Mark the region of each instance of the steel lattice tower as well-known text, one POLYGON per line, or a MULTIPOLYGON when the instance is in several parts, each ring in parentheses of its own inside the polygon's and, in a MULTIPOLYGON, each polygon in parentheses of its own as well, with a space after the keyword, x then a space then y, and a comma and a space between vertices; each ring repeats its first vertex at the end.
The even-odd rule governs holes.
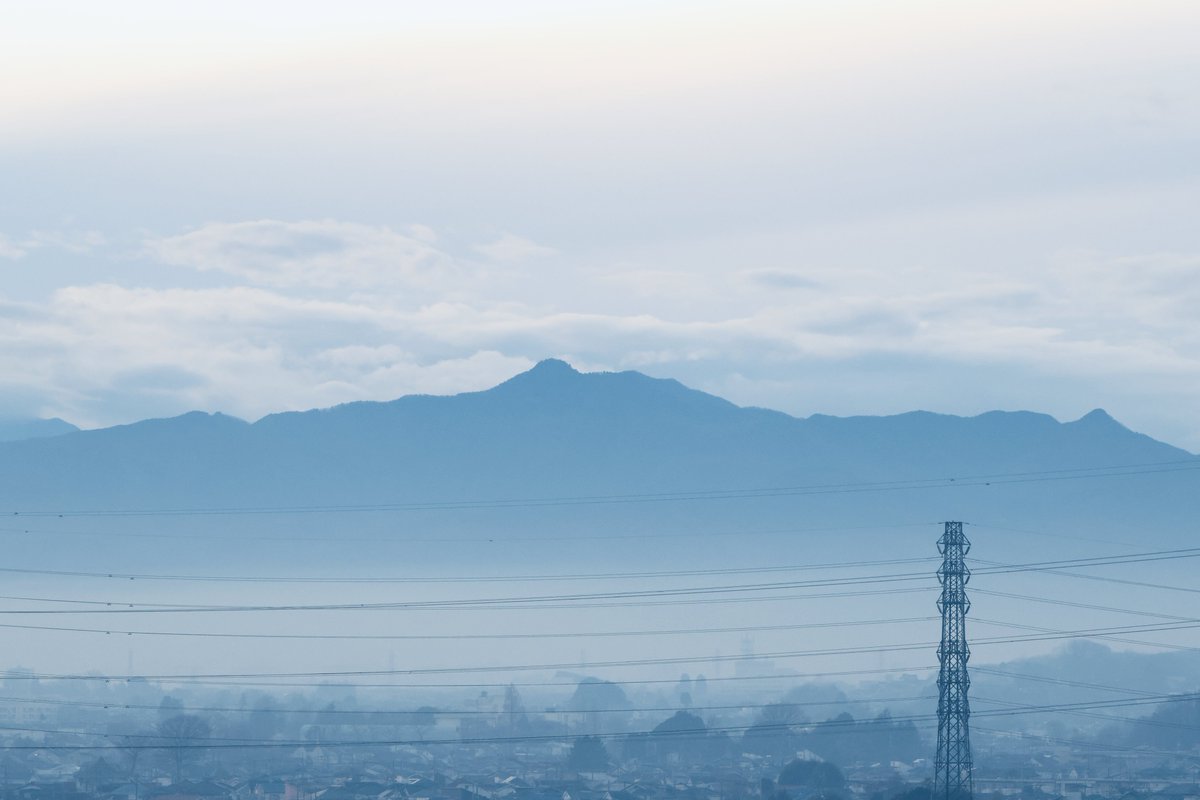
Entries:
POLYGON ((965 588, 971 574, 964 559, 970 548, 970 543, 964 534, 962 522, 946 522, 944 532, 937 545, 944 559, 937 575, 942 588, 938 604, 942 620, 941 642, 938 651, 940 666, 939 678, 938 733, 932 800, 970 800, 973 796, 973 768, 968 725, 970 714, 968 696, 970 683, 967 667, 970 654, 966 634, 966 616, 971 606, 965 588))

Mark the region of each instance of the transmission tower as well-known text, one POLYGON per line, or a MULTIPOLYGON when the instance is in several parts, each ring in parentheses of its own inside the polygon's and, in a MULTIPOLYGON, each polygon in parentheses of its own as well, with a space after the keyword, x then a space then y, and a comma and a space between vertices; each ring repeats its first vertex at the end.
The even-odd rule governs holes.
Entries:
POLYGON ((970 682, 967 669, 969 657, 965 623, 970 604, 965 589, 971 573, 964 561, 971 544, 964 534, 962 522, 947 522, 937 546, 944 559, 937 575, 942 588, 938 604, 942 622, 941 642, 938 651, 939 663, 938 737, 932 800, 971 800, 973 796, 973 768, 968 725, 970 714, 968 696, 970 682))

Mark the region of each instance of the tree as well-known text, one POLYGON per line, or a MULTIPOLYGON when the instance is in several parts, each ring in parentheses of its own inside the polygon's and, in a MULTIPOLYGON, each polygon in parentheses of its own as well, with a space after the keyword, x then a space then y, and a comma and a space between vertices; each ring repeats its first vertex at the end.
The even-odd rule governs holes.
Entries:
POLYGON ((114 745, 124 757, 128 765, 128 778, 136 787, 138 780, 138 765, 147 741, 146 737, 133 734, 123 734, 115 737, 114 745))
POLYGON ((199 755, 201 751, 201 742, 211 735, 211 727, 206 719, 197 715, 189 714, 179 714, 159 722, 157 732, 164 750, 170 758, 173 766, 173 780, 176 784, 180 781, 185 763, 199 755))
POLYGON ((184 706, 181 700, 171 695, 165 695, 162 699, 158 708, 158 718, 160 722, 164 721, 177 715, 184 713, 184 706))
POLYGON ((653 734, 667 736, 697 734, 702 736, 707 731, 707 727, 701 718, 687 711, 679 710, 671 717, 658 724, 653 730, 653 734))
POLYGON ((778 781, 779 786, 789 786, 802 787, 820 792, 831 792, 843 789, 846 783, 844 775, 837 766, 829 762, 797 759, 787 764, 781 772, 778 781))
POLYGON ((597 711, 607 711, 630 708, 630 703, 623 689, 617 684, 607 681, 591 678, 585 678, 578 684, 574 693, 568 702, 567 706, 569 710, 586 712, 597 711))
POLYGON ((437 709, 431 706, 422 706, 409 715, 409 722, 416 730, 417 735, 419 739, 425 739, 429 731, 436 726, 437 720, 437 709))
POLYGON ((852 763, 861 757, 858 724, 851 714, 843 712, 833 718, 814 725, 800 736, 799 743, 802 748, 809 750, 823 758, 838 763, 852 763))
POLYGON ((782 761, 794 755, 797 749, 797 733, 793 726, 801 724, 806 721, 805 716, 799 706, 791 703, 781 702, 767 705, 761 709, 757 721, 743 733, 743 746, 747 751, 771 756, 782 761))
POLYGON ((607 769, 610 763, 610 757, 603 743, 597 736, 585 736, 575 740, 568 758, 568 768, 576 772, 601 772, 607 769))
POLYGON ((673 716, 657 725, 651 733, 651 738, 655 741, 656 747, 660 754, 675 754, 679 757, 701 758, 705 754, 708 735, 707 727, 701 718, 687 711, 680 710, 673 716))
POLYGON ((758 723, 765 726, 775 726, 782 729, 801 724, 806 721, 806 717, 801 708, 796 704, 784 702, 779 702, 766 705, 760 711, 758 723))
POLYGON ((247 729, 251 738, 260 739, 271 739, 278 733, 282 723, 281 717, 274 708, 270 697, 260 697, 253 708, 249 713, 247 719, 247 729))

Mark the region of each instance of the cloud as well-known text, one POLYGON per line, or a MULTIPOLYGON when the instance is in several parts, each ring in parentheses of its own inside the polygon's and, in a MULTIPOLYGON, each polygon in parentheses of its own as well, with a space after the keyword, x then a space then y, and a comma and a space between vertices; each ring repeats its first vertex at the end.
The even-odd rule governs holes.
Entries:
POLYGON ((810 278, 800 271, 777 269, 760 269, 743 272, 744 277, 753 284, 770 289, 818 289, 822 287, 821 283, 810 278))
MULTIPOLYGON (((1186 398, 1200 394, 1200 336, 1192 320, 1200 294, 1200 258, 1184 253, 1110 255, 1077 251, 1011 267, 857 266, 853 269, 797 266, 794 270, 647 268, 648 259, 543 272, 450 264, 450 274, 417 291, 404 284, 372 286, 353 252, 408 234, 343 223, 245 223, 205 228, 181 252, 207 252, 195 242, 211 237, 223 259, 240 250, 227 243, 249 241, 255 270, 270 270, 278 285, 236 285, 194 288, 83 284, 60 289, 43 302, 0 303, 0 364, 14 396, 44 398, 45 412, 83 423, 108 423, 199 408, 255 418, 266 413, 421 392, 453 392, 484 388, 549 355, 564 357, 587 369, 642 369, 718 392, 734 392, 736 401, 798 412, 896 411, 903 405, 964 413, 982 411, 989 392, 1008 405, 1074 416, 1100 404, 1137 427, 1148 428, 1136 415, 1152 395, 1186 398), (355 285, 340 271, 342 292, 329 292, 321 281, 349 251, 355 285), (968 370, 973 378, 971 392, 943 391, 948 377, 968 370), (280 281, 277 272, 302 261, 308 283, 280 281), (780 290, 799 276, 821 291, 780 290), (865 393, 862 370, 879 377, 877 389, 865 393), (908 376, 896 364, 920 365, 908 376), (471 287, 447 293, 456 282, 471 287)), ((1200 437, 1179 415, 1174 440, 1195 446, 1200 437)))
POLYGON ((486 388, 530 366, 535 360, 478 346, 481 336, 463 347, 440 329, 449 319, 435 308, 415 314, 377 300, 333 301, 297 297, 262 288, 154 289, 101 284, 59 289, 45 305, 28 305, 23 314, 0 315, 0 370, 22 379, 0 388, 0 397, 39 398, 44 413, 62 416, 86 425, 122 422, 143 416, 164 416, 193 409, 220 410, 250 419, 280 410, 322 407, 355 400, 384 399, 417 392, 458 392, 486 388))
POLYGON ((88 253, 106 243, 106 239, 100 232, 92 230, 49 230, 39 229, 28 233, 18 241, 0 233, 0 257, 12 260, 21 259, 33 251, 45 249, 65 251, 78 255, 88 253))
POLYGON ((218 271, 262 286, 331 288, 340 287, 376 288, 404 286, 427 287, 456 270, 454 260, 432 246, 433 232, 420 225, 407 234, 384 227, 329 220, 289 222, 270 219, 229 223, 210 223, 181 235, 152 238, 145 243, 145 253, 151 258, 170 265, 188 267, 202 271, 218 271))
POLYGON ((31 232, 22 245, 27 248, 49 248, 63 250, 75 254, 84 254, 90 252, 106 243, 106 237, 98 231, 92 230, 36 230, 31 232))
POLYGON ((0 233, 0 258, 15 260, 22 258, 26 252, 23 248, 19 246, 4 235, 0 233))
POLYGON ((510 233, 506 233, 498 239, 488 244, 475 246, 474 250, 496 261, 509 262, 519 262, 534 258, 549 256, 557 254, 555 249, 539 244, 528 239, 510 233))
MULTIPOLYGON (((1095 282, 1088 305, 1107 303, 1111 311, 1101 332, 1084 316, 1073 318, 1060 307, 1056 284, 973 283, 936 293, 917 283, 907 292, 895 291, 882 276, 855 295, 823 293, 764 305, 746 314, 713 314, 694 319, 621 310, 575 311, 565 307, 543 309, 509 299, 468 302, 437 301, 413 309, 385 295, 364 294, 341 300, 301 297, 264 288, 149 289, 108 284, 63 288, 44 306, 13 306, 22 313, 0 316, 0 339, 14 372, 36 352, 47 381, 67 386, 118 384, 128 375, 171 377, 170 367, 187 364, 188 380, 139 381, 130 390, 174 393, 179 403, 215 407, 250 416, 279 409, 428 390, 416 377, 442 361, 469 361, 482 353, 496 353, 512 368, 554 353, 607 368, 706 363, 714 376, 751 367, 790 370, 813 360, 829 364, 878 355, 940 359, 949 363, 1008 363, 1075 374, 1200 373, 1200 351, 1164 334, 1148 341, 1136 335, 1144 308, 1163 304, 1157 282, 1138 288, 1147 271, 1123 264, 1095 266, 1116 283, 1095 282)), ((1182 337, 1187 309, 1180 306, 1158 324, 1182 337)), ((480 388, 466 379, 456 387, 480 388)))

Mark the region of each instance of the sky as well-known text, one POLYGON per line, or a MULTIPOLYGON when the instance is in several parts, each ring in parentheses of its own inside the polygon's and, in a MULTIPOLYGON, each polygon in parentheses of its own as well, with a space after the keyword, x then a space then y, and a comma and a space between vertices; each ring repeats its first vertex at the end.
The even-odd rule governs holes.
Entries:
POLYGON ((550 356, 587 370, 637 369, 727 397, 800 415, 1032 409, 1070 420, 1100 406, 1134 429, 1200 452, 1200 47, 1200 6, 1189 0, 1021 2, 767 2, 493 2, 50 2, 6 2, 0 39, 0 416, 60 416, 88 428, 201 409, 254 419, 274 411, 486 388, 550 356))

